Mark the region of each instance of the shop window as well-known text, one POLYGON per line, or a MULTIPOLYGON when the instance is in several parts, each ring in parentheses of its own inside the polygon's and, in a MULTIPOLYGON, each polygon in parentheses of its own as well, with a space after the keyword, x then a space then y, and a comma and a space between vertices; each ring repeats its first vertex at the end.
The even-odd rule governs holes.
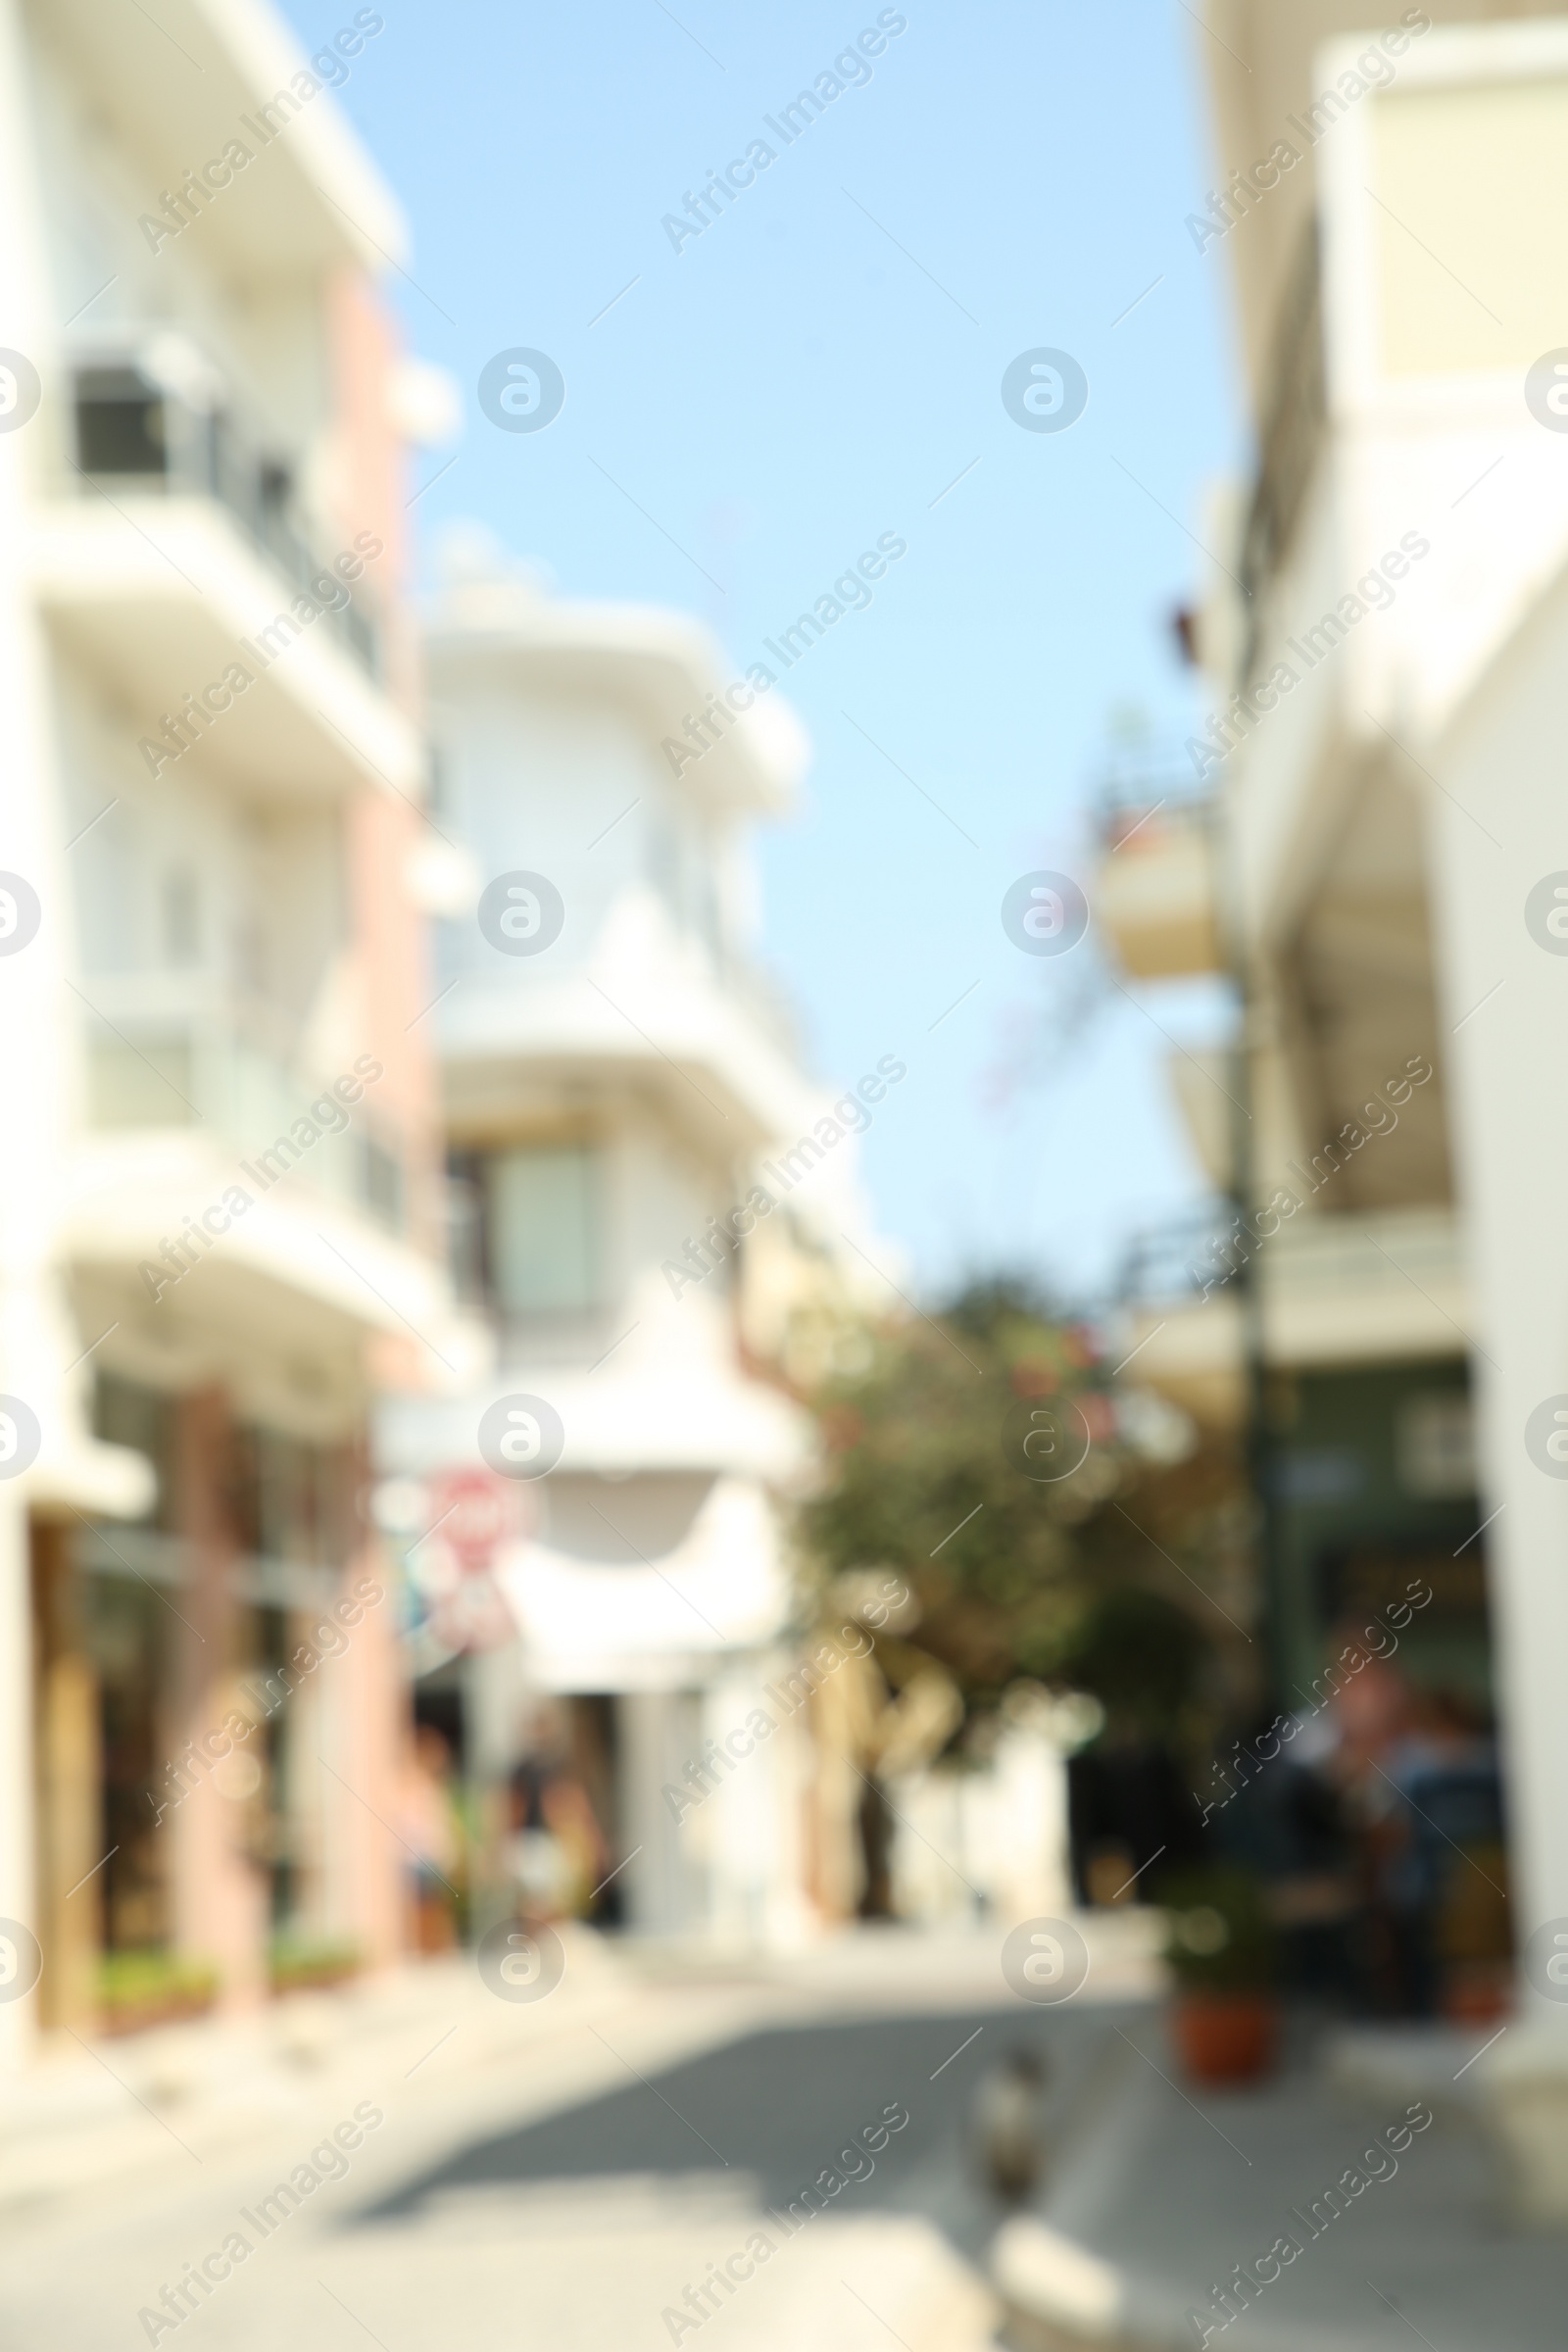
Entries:
POLYGON ((259 1557, 334 1567, 344 1560, 353 1543, 352 1508, 347 1458, 342 1449, 320 1446, 261 1425, 245 1424, 234 1432, 230 1500, 236 1539, 241 1550, 259 1557))
POLYGON ((157 1391, 101 1371, 95 1382, 93 1421, 94 1436, 107 1443, 125 1446, 145 1456, 152 1463, 157 1479, 157 1493, 149 1522, 161 1533, 174 1532, 174 1399, 157 1391))
POLYGON ((1476 1492, 1476 1473, 1473 1413, 1470 1397, 1461 1391, 1411 1396, 1399 1406, 1396 1426, 1396 1454, 1398 1480, 1408 1494, 1427 1499, 1458 1499, 1476 1492))

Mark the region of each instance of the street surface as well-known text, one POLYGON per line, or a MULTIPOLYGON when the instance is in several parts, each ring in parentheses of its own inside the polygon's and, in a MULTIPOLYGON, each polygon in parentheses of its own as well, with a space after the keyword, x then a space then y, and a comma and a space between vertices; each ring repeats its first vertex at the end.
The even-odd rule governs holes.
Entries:
POLYGON ((780 1962, 728 1965, 568 1934, 565 1976, 546 1999, 500 2000, 463 1955, 327 1995, 299 1995, 247 2018, 55 2049, 0 2097, 0 2352, 100 2352, 177 2339, 194 2352, 657 2352, 700 2338, 703 2352, 989 2352, 1009 2299, 1025 2351, 1191 2345, 1212 2287, 1293 2231, 1300 2257, 1211 2343, 1258 2352, 1379 2352, 1421 2339, 1435 2352, 1528 2352, 1560 2341, 1568 2248, 1560 2238, 1512 2234, 1479 2111, 1477 2051, 1494 2027, 1294 2037, 1291 2064, 1256 2088, 1200 2091, 1180 2080, 1149 1957, 1153 1923, 1136 1913, 1081 1915, 1094 1958, 1088 1984, 1066 2007, 1031 2006, 1003 1984, 997 1936, 866 1932, 780 1962), (1019 2050, 1043 2059, 1047 2177, 1017 2213, 992 2194, 976 2161, 973 2107, 985 2072, 1019 2050), (1434 2120, 1332 2220, 1313 2230, 1312 2203, 1416 2100, 1434 2120))
POLYGON ((983 2275, 987 2247, 1007 2212, 978 2178, 969 2120, 981 2069, 1015 2047, 1038 2049, 1049 2065, 1048 2115, 1066 2114, 1122 2004, 1033 2009, 1005 1991, 991 1943, 933 1949, 892 1936, 858 1940, 849 1962, 758 1977, 629 1971, 602 1948, 574 1942, 565 1983, 547 2001, 515 2007, 494 1999, 461 1962, 353 2003, 323 1999, 235 2033, 190 2030, 98 2045, 92 2080, 105 2104, 92 2128, 66 2132, 47 2103, 0 2143, 0 2342, 24 2352, 96 2352, 152 2341, 225 2352, 344 2352, 372 2341, 388 2352, 640 2352, 703 2337, 703 2352, 983 2352, 999 2316, 983 2275), (807 2221, 801 2192, 826 2175, 844 2184, 807 2221), (731 2289, 690 2300, 726 2264, 731 2289), (195 2309, 173 2326, 180 2284, 195 2309))

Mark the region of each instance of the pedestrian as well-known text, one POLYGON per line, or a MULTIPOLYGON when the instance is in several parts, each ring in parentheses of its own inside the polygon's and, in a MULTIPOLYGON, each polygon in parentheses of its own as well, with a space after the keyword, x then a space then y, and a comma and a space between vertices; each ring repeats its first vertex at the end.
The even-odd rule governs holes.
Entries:
POLYGON ((534 1710, 523 1754, 510 1777, 508 1860, 520 1917, 532 1924, 583 1913, 605 1869, 607 1843, 585 1788, 570 1758, 569 1727, 563 1707, 548 1701, 534 1710))
POLYGON ((413 1917, 411 1941, 417 1952, 427 1955, 451 1950, 457 1944, 456 1890, 453 1882, 458 1866, 458 1837, 453 1805, 451 1749, 442 1734, 431 1725, 415 1726, 400 1791, 401 1835, 409 1862, 409 1894, 413 1917))

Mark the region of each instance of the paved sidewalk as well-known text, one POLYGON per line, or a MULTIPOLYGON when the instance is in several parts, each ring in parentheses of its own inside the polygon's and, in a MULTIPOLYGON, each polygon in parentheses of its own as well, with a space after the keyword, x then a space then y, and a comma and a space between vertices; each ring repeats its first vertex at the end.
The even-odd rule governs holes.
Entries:
POLYGON ((1568 2238, 1515 2234, 1503 2219, 1500 2173, 1481 2131, 1467 2063, 1493 2031, 1343 2034, 1258 2090, 1201 2093, 1183 2084, 1157 2011, 1117 2021, 1040 2211, 1004 2226, 991 2266, 1020 2347, 1197 2347, 1193 2309, 1214 2324, 1208 2345, 1272 2352, 1411 2352, 1423 2340, 1435 2352, 1537 2352, 1563 2341, 1568 2295, 1568 2238), (1419 2099, 1436 2119, 1396 2160, 1397 2171, 1351 2198, 1345 2212, 1312 2231, 1312 2203, 1419 2099), (1240 2262, 1250 2268, 1288 2233, 1302 2250, 1227 2327, 1210 2296, 1240 2262))
POLYGON ((542 2079, 567 2088, 591 2060, 588 2030, 625 2004, 632 1990, 624 1972, 593 1936, 572 1937, 568 1975, 550 2001, 511 2007, 487 1994, 467 1954, 413 1966, 327 1992, 294 1994, 241 2019, 200 2019, 106 2040, 50 2035, 31 2066, 0 2082, 0 2211, 46 2204, 133 2173, 145 2182, 243 2145, 336 2104, 423 2075, 421 2090, 453 2075, 466 2077, 524 2051, 538 2058, 542 2079))
MULTIPOLYGON (((519 2113, 515 2060, 527 2059, 529 2113, 593 2095, 622 2071, 604 2039, 621 2019, 634 2028, 645 2067, 723 2044, 758 2025, 835 2014, 937 2010, 1004 1999, 994 1935, 857 1931, 791 1954, 763 1958, 612 1940, 567 1926, 565 1974, 548 1999, 516 2005, 499 2000, 481 1984, 471 1953, 414 1964, 326 1992, 293 1994, 238 2020, 202 2019, 90 2043, 67 2035, 50 2036, 33 2065, 0 2081, 0 2214, 134 2173, 144 2178, 247 2142, 351 2092, 416 2082, 421 2103, 440 2107, 444 2089, 470 2123, 492 2087, 498 2108, 519 2113)), ((1152 1984, 1149 1937, 1123 1925, 1088 1922, 1098 1976, 1111 1997, 1144 1998, 1152 1984)))

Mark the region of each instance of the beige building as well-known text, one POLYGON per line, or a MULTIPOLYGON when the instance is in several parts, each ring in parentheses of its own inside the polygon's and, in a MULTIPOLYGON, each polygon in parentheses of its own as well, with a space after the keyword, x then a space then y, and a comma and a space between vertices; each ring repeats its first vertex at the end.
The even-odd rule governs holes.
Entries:
MULTIPOLYGON (((1213 717, 1188 748, 1210 804, 1165 811, 1106 857, 1102 910, 1131 971, 1152 977, 1232 964, 1250 1006, 1241 1058, 1183 1073, 1195 1137, 1219 1189, 1232 1183, 1239 1133, 1273 1427, 1279 1529, 1269 1596, 1282 1672, 1308 1664, 1338 1605, 1372 1605, 1379 1579, 1429 1562, 1440 1592, 1420 1671, 1495 1690, 1503 1740, 1512 1859, 1508 1906, 1526 2008, 1540 2034, 1565 2021, 1539 1946, 1568 1921, 1568 1492, 1558 1421, 1568 1427, 1568 1253, 1552 1207, 1568 1139, 1568 1095, 1559 1078, 1568 999, 1558 691, 1568 650, 1568 318, 1562 296, 1568 166, 1568 23, 1530 9, 1406 11, 1393 29, 1364 31, 1345 7, 1209 6, 1199 45, 1223 171, 1188 230, 1207 265, 1232 270, 1259 458, 1250 483, 1213 497, 1199 533, 1213 555, 1194 627, 1213 717)), ((1243 1406, 1244 1318, 1224 1254, 1140 1310, 1141 1367, 1196 1410, 1233 1421, 1243 1406)), ((1542 2046, 1516 2032, 1504 2048, 1535 2066, 1542 2046)))

